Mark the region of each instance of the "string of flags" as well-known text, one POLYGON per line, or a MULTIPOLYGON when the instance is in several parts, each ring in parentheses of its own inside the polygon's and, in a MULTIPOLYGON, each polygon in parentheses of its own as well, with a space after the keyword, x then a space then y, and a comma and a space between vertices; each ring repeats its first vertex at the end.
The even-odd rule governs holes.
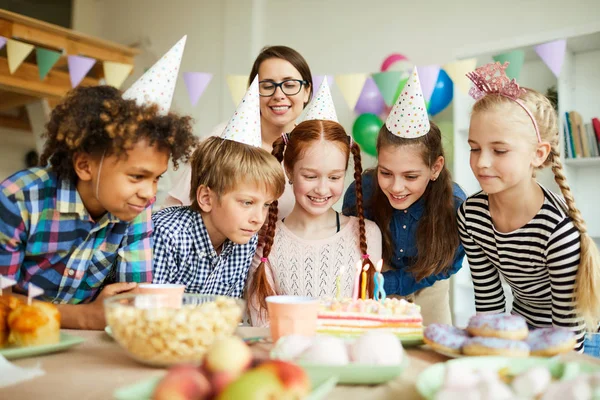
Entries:
MULTIPOLYGON (((334 81, 350 109, 360 108, 361 99, 368 101, 381 101, 389 108, 394 104, 409 78, 410 71, 388 69, 391 63, 399 61, 390 57, 390 64, 378 72, 370 74, 366 73, 326 75, 330 87, 334 81)), ((420 79, 424 100, 429 103, 442 73, 446 74, 458 90, 466 94, 471 86, 465 74, 476 67, 478 61, 474 58, 451 62, 444 65, 434 65, 416 66, 420 79)), ((62 53, 0 36, 0 50, 6 46, 9 70, 13 75, 29 55, 35 50, 40 80, 44 80, 61 57, 66 56, 62 53)), ((560 75, 566 52, 566 40, 562 39, 534 46, 534 50, 556 77, 560 75)), ((192 106, 196 105, 213 77, 212 73, 202 72, 184 72, 182 77, 192 106)), ((77 55, 66 55, 71 84, 73 88, 78 86, 98 61, 93 58, 77 55)), ((103 61, 104 81, 109 85, 120 88, 133 69, 133 65, 110 61, 103 61)), ((525 57, 524 50, 515 50, 493 56, 494 61, 511 63, 506 71, 508 77, 518 79, 525 57)), ((226 80, 234 104, 238 104, 246 92, 248 83, 247 75, 227 75, 226 80)), ((313 79, 313 91, 320 87, 325 75, 316 75, 313 79)), ((403 55, 397 55, 399 59, 408 60, 403 55)))

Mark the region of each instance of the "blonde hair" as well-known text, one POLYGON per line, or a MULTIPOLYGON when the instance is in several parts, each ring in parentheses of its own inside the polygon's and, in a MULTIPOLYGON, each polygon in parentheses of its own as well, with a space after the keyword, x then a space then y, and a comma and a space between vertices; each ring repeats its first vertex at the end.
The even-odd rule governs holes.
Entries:
POLYGON ((219 197, 229 192, 242 182, 251 182, 266 189, 276 200, 282 195, 285 187, 285 179, 282 167, 276 159, 264 149, 217 137, 209 137, 200 143, 192 155, 191 166, 192 171, 190 197, 192 210, 201 211, 196 196, 197 188, 201 185, 207 186, 219 197))
MULTIPOLYGON (((588 330, 596 330, 600 316, 600 255, 594 242, 587 232, 587 227, 581 213, 576 206, 575 201, 564 172, 559 150, 559 133, 557 113, 551 103, 545 96, 534 90, 526 88, 526 92, 519 97, 522 102, 533 115, 538 125, 541 140, 550 144, 551 150, 547 158, 539 168, 550 166, 567 206, 567 212, 573 223, 580 233, 580 263, 577 271, 575 298, 578 310, 585 319, 588 330)), ((503 96, 490 94, 477 101, 473 108, 473 113, 488 111, 510 103, 521 112, 513 114, 520 122, 529 124, 533 127, 532 122, 523 109, 517 104, 503 96)), ((535 136, 531 136, 534 141, 535 136)))

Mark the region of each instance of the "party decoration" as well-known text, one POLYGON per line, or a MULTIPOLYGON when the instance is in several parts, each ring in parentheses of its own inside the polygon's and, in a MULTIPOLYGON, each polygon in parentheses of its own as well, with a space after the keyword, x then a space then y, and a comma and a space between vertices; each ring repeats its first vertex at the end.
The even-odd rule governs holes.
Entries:
POLYGON ((9 70, 12 75, 27 57, 33 50, 35 46, 25 43, 24 43, 10 39, 7 39, 6 41, 9 70))
POLYGON ((313 94, 317 92, 315 91, 322 86, 321 85, 325 77, 326 76, 328 84, 331 88, 331 86, 334 82, 334 77, 331 75, 315 75, 314 74, 312 82, 312 86, 313 94))
POLYGON ((367 282, 367 272, 370 266, 368 263, 363 267, 363 270, 361 274, 361 298, 362 300, 366 300, 367 296, 366 290, 367 282))
POLYGON ((202 95, 212 78, 212 74, 208 73, 196 72, 184 72, 183 77, 192 106, 196 105, 202 95))
POLYGON ((386 127, 394 135, 405 138, 416 138, 427 134, 430 129, 429 119, 419 80, 417 69, 415 67, 404 88, 386 121, 386 127))
POLYGON ((222 134, 221 137, 225 139, 232 140, 245 144, 254 146, 261 147, 262 143, 261 127, 260 122, 260 113, 258 79, 257 75, 248 89, 222 134))
POLYGON ((70 55, 68 58, 68 63, 70 79, 72 87, 73 88, 77 87, 85 77, 90 70, 95 64, 96 60, 92 58, 82 56, 70 55))
POLYGON ((0 275, 0 297, 2 294, 3 289, 5 289, 14 285, 17 283, 16 281, 7 277, 0 275))
POLYGON ((476 58, 471 58, 450 63, 443 66, 443 69, 451 79, 454 87, 458 87, 461 92, 467 95, 471 86, 471 81, 465 75, 475 69, 477 62, 476 58))
POLYGON ((374 73, 372 76, 387 106, 393 105, 403 87, 406 82, 406 78, 403 79, 404 73, 400 71, 390 71, 386 72, 374 73))
POLYGON ((169 112, 171 105, 187 37, 185 35, 145 73, 123 94, 123 98, 136 100, 138 105, 147 104, 154 104, 158 105, 160 114, 165 115, 169 112))
POLYGON ((358 143, 364 152, 373 156, 377 154, 376 148, 377 136, 383 124, 382 120, 377 115, 369 113, 366 113, 359 116, 354 122, 352 130, 354 140, 358 143))
POLYGON ((41 295, 45 292, 44 291, 43 289, 29 282, 28 287, 28 299, 27 301, 28 305, 31 305, 32 299, 41 295))
POLYGON ((516 50, 497 55, 493 57, 494 61, 500 62, 500 64, 504 64, 505 62, 509 62, 509 65, 505 72, 509 78, 518 80, 524 61, 525 54, 523 50, 516 50))
POLYGON ((417 69, 424 97, 426 102, 429 102, 433 93, 435 87, 438 80, 438 76, 440 72, 440 65, 428 65, 426 66, 417 66, 417 69))
POLYGON ((369 113, 376 114, 382 113, 386 105, 384 100, 377 85, 372 77, 368 77, 366 80, 356 105, 354 109, 357 114, 369 113))
POLYGON ((535 50, 538 55, 550 69, 554 74, 557 78, 559 76, 561 71, 565 56, 566 50, 566 40, 562 39, 542 44, 535 46, 535 50))
POLYGON ((245 75, 227 75, 226 79, 230 92, 233 101, 236 105, 241 101, 243 97, 246 92, 247 88, 248 77, 245 75))
POLYGON ((108 61, 103 62, 104 77, 107 85, 109 85, 119 89, 130 74, 133 69, 133 65, 116 62, 108 61))
POLYGON ((44 80, 47 75, 51 69, 60 58, 62 53, 55 51, 49 50, 44 48, 36 47, 36 58, 40 80, 44 80))
POLYGON ((389 70, 391 66, 397 63, 402 62, 408 62, 408 58, 405 56, 399 53, 393 53, 385 58, 380 68, 380 71, 384 72, 389 70))
POLYGON ((362 263, 359 259, 355 265, 355 276, 353 288, 353 292, 352 296, 354 302, 357 300, 359 296, 359 289, 360 275, 362 268, 362 263))
POLYGON ((428 110, 431 115, 436 115, 445 109, 451 102, 453 98, 454 85, 452 81, 446 72, 443 69, 439 71, 438 78, 428 105, 428 110))
POLYGON ((313 97, 313 98, 306 108, 303 116, 302 121, 313 120, 327 120, 337 122, 339 122, 337 116, 334 104, 332 98, 327 79, 323 79, 318 91, 313 97))
POLYGON ((350 109, 354 109, 366 80, 367 76, 366 74, 344 74, 342 75, 336 75, 335 80, 337 85, 342 93, 342 94, 350 109))

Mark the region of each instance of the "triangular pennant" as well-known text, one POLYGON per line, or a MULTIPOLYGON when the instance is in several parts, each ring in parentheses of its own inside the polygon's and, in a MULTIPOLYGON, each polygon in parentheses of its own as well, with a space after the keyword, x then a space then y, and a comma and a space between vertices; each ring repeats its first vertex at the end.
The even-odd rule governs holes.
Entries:
POLYGON ((96 60, 92 58, 82 56, 70 55, 68 58, 69 73, 72 87, 73 88, 77 87, 85 77, 90 70, 95 64, 96 60))
POLYGON ((332 98, 327 79, 322 79, 322 82, 317 93, 313 97, 313 98, 306 108, 302 121, 313 120, 328 120, 336 122, 339 122, 337 116, 334 104, 332 98))
POLYGON ((262 138, 260 120, 260 102, 258 84, 258 77, 257 75, 248 89, 222 134, 221 137, 225 139, 232 140, 249 145, 260 147, 262 146, 262 138))
POLYGON ((133 69, 133 65, 110 61, 104 61, 103 65, 104 75, 105 80, 107 85, 109 85, 119 89, 127 78, 133 69))
POLYGON ((5 289, 16 284, 17 282, 14 280, 4 276, 0 275, 0 290, 5 289))
POLYGON ((518 80, 524 61, 525 54, 523 50, 514 50, 509 52, 493 56, 494 61, 500 62, 502 64, 509 61, 509 66, 505 71, 507 76, 511 79, 515 79, 518 80))
POLYGON ((424 97, 426 102, 429 102, 433 93, 435 86, 437 82, 440 70, 440 65, 428 65, 426 66, 417 66, 417 69, 424 97))
POLYGON ((226 79, 230 92, 234 104, 239 104, 243 97, 246 92, 247 88, 248 77, 245 75, 227 75, 226 79))
POLYGON ((136 100, 137 105, 144 105, 157 104, 160 115, 167 115, 170 109, 177 80, 179 70, 187 38, 186 34, 170 49, 123 94, 123 98, 136 100))
POLYGON ((459 90, 467 95, 471 86, 471 81, 467 78, 466 74, 471 71, 475 69, 477 62, 477 58, 468 59, 457 61, 444 65, 443 68, 446 72, 453 82, 454 86, 459 88, 459 90))
POLYGON ((405 138, 416 138, 427 134, 430 129, 428 114, 418 75, 417 68, 415 67, 407 82, 398 99, 386 120, 386 126, 391 133, 397 136, 405 138))
POLYGON ((538 55, 550 69, 554 74, 557 78, 559 76, 561 71, 565 56, 566 50, 566 40, 562 39, 542 44, 535 46, 535 50, 538 55))
POLYGON ((373 73, 372 77, 376 84, 387 106, 393 105, 396 99, 399 92, 399 87, 403 77, 407 74, 402 71, 386 71, 388 72, 373 73))
POLYGON ((7 51, 9 70, 12 75, 27 57, 33 50, 35 46, 25 43, 24 43, 10 39, 7 39, 7 51))
POLYGON ((3 48, 7 41, 8 40, 4 37, 0 36, 0 51, 3 48))
POLYGON ((334 83, 334 80, 333 75, 317 75, 313 75, 312 83, 313 95, 320 88, 325 76, 327 77, 327 79, 329 87, 334 83))
POLYGON ((212 74, 208 73, 196 72, 184 72, 183 75, 184 83, 185 83, 192 106, 195 106, 212 78, 212 74))
POLYGON ((341 92, 344 98, 351 110, 355 107, 367 77, 367 74, 344 74, 335 76, 335 81, 341 92))
POLYGON ((60 52, 49 50, 44 48, 36 47, 36 57, 38 69, 40 80, 44 80, 47 75, 51 69, 60 58, 62 54, 60 52))
POLYGON ((29 283, 28 286, 28 298, 33 298, 42 295, 44 292, 45 291, 41 288, 31 283, 29 283))

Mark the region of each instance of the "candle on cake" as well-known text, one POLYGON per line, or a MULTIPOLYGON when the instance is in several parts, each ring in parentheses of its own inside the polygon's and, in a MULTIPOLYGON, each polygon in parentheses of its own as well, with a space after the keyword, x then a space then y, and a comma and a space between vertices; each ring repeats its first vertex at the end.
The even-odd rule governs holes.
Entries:
POLYGON ((369 269, 370 265, 367 263, 363 268, 361 279, 361 298, 362 300, 366 300, 366 296, 367 278, 367 270, 369 269))
POLYGON ((353 296, 353 301, 357 300, 359 296, 359 286, 360 278, 362 267, 362 262, 361 260, 357 261, 357 262, 355 266, 356 270, 355 273, 355 277, 352 298, 353 296))

